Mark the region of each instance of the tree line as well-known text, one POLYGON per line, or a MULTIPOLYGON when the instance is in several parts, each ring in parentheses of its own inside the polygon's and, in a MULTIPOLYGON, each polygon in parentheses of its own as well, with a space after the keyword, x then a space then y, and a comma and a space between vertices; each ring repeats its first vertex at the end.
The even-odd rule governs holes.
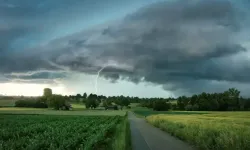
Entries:
POLYGON ((146 101, 141 101, 142 106, 145 107, 152 108, 155 110, 159 107, 160 103, 166 102, 163 104, 167 106, 163 109, 166 110, 170 109, 175 110, 198 111, 237 111, 250 110, 250 98, 244 98, 240 95, 240 91, 235 88, 231 88, 221 93, 206 93, 204 92, 200 94, 195 94, 189 97, 185 96, 181 96, 177 98, 159 99, 149 99, 146 101))
POLYGON ((244 98, 240 95, 240 91, 234 88, 231 88, 224 92, 220 93, 206 93, 204 92, 200 94, 195 94, 189 97, 185 96, 181 96, 176 98, 167 97, 169 98, 143 98, 126 96, 120 95, 122 96, 110 96, 98 95, 90 93, 89 96, 87 93, 72 95, 57 95, 53 94, 51 89, 46 88, 42 97, 36 98, 36 103, 28 102, 28 101, 20 103, 20 101, 16 101, 16 106, 20 107, 24 107, 28 106, 32 107, 40 107, 44 108, 46 107, 51 107, 55 109, 70 109, 70 103, 79 103, 86 106, 86 108, 93 109, 97 108, 99 106, 104 107, 108 107, 116 105, 120 106, 121 108, 125 107, 129 108, 130 103, 138 103, 142 107, 146 107, 158 111, 165 111, 170 109, 175 110, 200 111, 223 111, 246 110, 250 110, 250 98, 244 98))

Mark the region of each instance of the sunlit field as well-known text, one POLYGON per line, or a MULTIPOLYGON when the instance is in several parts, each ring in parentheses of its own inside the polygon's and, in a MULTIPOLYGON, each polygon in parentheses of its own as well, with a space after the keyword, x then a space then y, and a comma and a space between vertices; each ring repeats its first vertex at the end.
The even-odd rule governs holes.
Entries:
POLYGON ((129 148, 130 137, 129 136, 129 128, 126 117, 116 116, 66 116, 44 115, 4 115, 0 114, 0 149, 10 150, 13 149, 19 150, 30 149, 54 149, 52 150, 61 149, 84 149, 88 150, 93 149, 110 150, 115 149, 124 150, 129 148))
POLYGON ((82 110, 86 109, 85 105, 81 103, 80 104, 76 103, 72 103, 71 105, 74 111, 75 110, 82 110))
POLYGON ((207 112, 210 114, 193 114, 177 115, 165 114, 153 115, 146 117, 146 120, 153 125, 177 137, 195 145, 199 148, 203 150, 250 150, 250 144, 250 112, 207 112))
POLYGON ((36 114, 53 115, 85 115, 98 116, 102 115, 111 116, 119 115, 120 116, 124 116, 126 113, 126 111, 120 110, 78 110, 66 111, 54 110, 48 109, 30 108, 25 108, 7 107, 2 107, 4 108, 0 108, 0 114, 36 114))

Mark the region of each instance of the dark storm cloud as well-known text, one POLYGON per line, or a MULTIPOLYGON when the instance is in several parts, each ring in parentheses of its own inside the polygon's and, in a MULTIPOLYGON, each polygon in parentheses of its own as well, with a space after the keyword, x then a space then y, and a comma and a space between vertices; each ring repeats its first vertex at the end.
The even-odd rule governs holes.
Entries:
POLYGON ((145 81, 165 85, 164 88, 170 90, 184 89, 190 92, 199 92, 206 89, 213 88, 213 84, 207 84, 212 81, 242 82, 240 83, 250 82, 248 75, 250 72, 249 60, 239 60, 232 62, 241 65, 235 65, 230 64, 232 56, 243 53, 247 53, 247 49, 240 44, 238 40, 234 40, 234 35, 239 34, 245 30, 241 25, 245 18, 241 16, 242 12, 235 7, 228 1, 201 1, 197 3, 180 1, 179 2, 167 3, 166 2, 153 5, 143 8, 137 12, 126 17, 124 22, 116 26, 111 26, 103 30, 101 36, 96 39, 97 43, 94 43, 84 46, 94 51, 100 50, 99 53, 94 53, 100 59, 111 59, 134 66, 134 72, 129 74, 124 74, 120 73, 120 75, 129 76, 130 81, 134 79, 138 81, 143 77, 145 81), (103 39, 112 41, 103 44, 103 43, 98 44, 98 41, 103 39), (202 86, 207 88, 200 88, 202 86))
POLYGON ((104 66, 109 66, 100 74, 114 81, 121 79, 131 81, 136 83, 146 81, 162 85, 164 89, 168 90, 194 93, 204 90, 210 91, 223 90, 229 87, 223 82, 236 83, 238 87, 243 83, 250 83, 250 78, 247 76, 250 72, 249 58, 247 58, 249 50, 242 44, 246 38, 243 33, 250 30, 247 28, 249 21, 246 16, 250 13, 240 5, 232 1, 222 0, 182 1, 156 3, 140 9, 136 12, 126 16, 125 18, 109 25, 104 25, 94 29, 77 33, 67 37, 53 41, 45 47, 40 47, 28 55, 12 57, 14 64, 9 64, 11 58, 3 58, 0 71, 9 72, 22 72, 35 70, 43 68, 49 70, 53 69, 84 72, 90 74, 94 74, 104 66), (24 60, 33 60, 28 62, 24 60), (108 62, 112 60, 113 63, 108 62))

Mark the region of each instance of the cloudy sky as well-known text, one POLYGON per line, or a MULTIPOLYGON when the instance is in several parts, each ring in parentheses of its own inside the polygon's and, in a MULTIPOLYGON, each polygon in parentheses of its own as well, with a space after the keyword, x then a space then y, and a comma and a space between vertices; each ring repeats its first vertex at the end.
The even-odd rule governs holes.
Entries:
POLYGON ((125 95, 145 97, 165 97, 204 92, 220 92, 232 87, 238 88, 245 96, 250 95, 250 3, 246 0, 188 0, 108 0, 102 1, 90 0, 0 0, 0 94, 15 95, 41 95, 43 88, 48 87, 52 88, 54 93, 69 94, 96 92, 96 79, 99 70, 97 93, 105 95, 125 95))

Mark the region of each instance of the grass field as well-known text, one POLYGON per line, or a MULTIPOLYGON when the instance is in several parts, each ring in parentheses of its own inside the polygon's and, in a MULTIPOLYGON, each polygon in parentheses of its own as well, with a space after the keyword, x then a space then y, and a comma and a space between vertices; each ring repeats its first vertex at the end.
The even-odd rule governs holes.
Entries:
POLYGON ((147 117, 146 120, 150 123, 157 127, 161 128, 161 129, 170 133, 175 136, 192 144, 203 150, 250 150, 250 112, 204 112, 205 114, 182 114, 176 115, 168 114, 152 115, 147 117))
POLYGON ((129 148, 128 141, 126 141, 130 139, 129 135, 127 131, 127 121, 125 117, 117 116, 72 116, 38 115, 0 115, 0 149, 10 150, 11 149, 16 149, 20 150, 25 149, 85 149, 83 150, 100 149, 104 150, 107 149, 118 149, 124 150, 129 148))
POLYGON ((100 116, 116 116, 114 115, 124 116, 126 113, 126 111, 120 110, 82 110, 64 111, 60 111, 48 109, 44 109, 30 108, 25 108, 7 107, 2 107, 4 108, 0 108, 0 114, 36 114, 53 115, 83 115, 100 116))
POLYGON ((71 103, 71 105, 74 111, 75 110, 82 110, 86 109, 85 105, 82 103, 71 103))

